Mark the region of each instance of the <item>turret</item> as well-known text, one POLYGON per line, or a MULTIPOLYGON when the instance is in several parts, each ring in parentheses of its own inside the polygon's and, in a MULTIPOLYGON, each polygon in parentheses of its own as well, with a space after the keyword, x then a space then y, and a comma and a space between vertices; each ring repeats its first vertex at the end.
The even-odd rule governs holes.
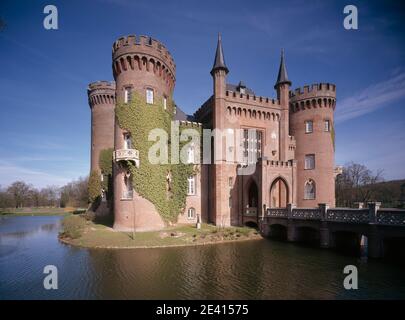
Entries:
MULTIPOLYGON (((150 37, 130 35, 126 37, 122 37, 115 41, 112 48, 113 72, 116 83, 116 91, 117 103, 130 103, 131 97, 136 94, 152 105, 159 101, 168 101, 172 96, 175 84, 175 63, 170 53, 162 43, 150 37)), ((114 228, 120 230, 132 230, 143 231, 160 229, 164 227, 164 222, 152 203, 138 194, 133 189, 133 178, 127 166, 127 161, 133 161, 136 165, 138 160, 137 150, 133 149, 132 138, 136 136, 138 132, 129 132, 120 127, 119 122, 115 123, 115 139, 114 146, 115 152, 114 175, 114 228)))
MULTIPOLYGON (((214 163, 210 172, 212 182, 214 198, 210 205, 211 207, 209 211, 211 216, 210 218, 215 224, 223 226, 229 226, 231 223, 231 218, 229 204, 222 200, 229 197, 229 193, 226 182, 231 174, 227 171, 229 169, 225 162, 225 148, 221 144, 217 144, 215 139, 221 138, 217 135, 213 141, 214 145, 214 163), (220 145, 223 147, 220 151, 215 148, 220 145)), ((212 103, 213 127, 216 133, 228 128, 229 125, 226 120, 226 106, 225 102, 226 96, 226 77, 229 71, 226 65, 222 45, 221 34, 218 35, 217 46, 213 66, 211 72, 210 72, 213 78, 213 99, 212 103)))
POLYGON ((320 203, 325 203, 331 206, 335 206, 334 159, 334 113, 336 101, 336 89, 335 85, 327 83, 322 83, 309 86, 305 86, 290 92, 290 131, 296 140, 296 148, 295 153, 297 161, 297 206, 310 207, 316 206, 320 203))
POLYGON ((87 91, 88 95, 88 100, 91 111, 91 166, 90 171, 100 171, 99 164, 99 159, 100 151, 104 149, 114 148, 114 126, 115 90, 115 83, 106 81, 98 81, 89 84, 87 91))
POLYGON ((281 57, 278 75, 276 83, 274 87, 277 92, 277 98, 280 102, 281 111, 280 132, 280 147, 279 145, 280 150, 279 159, 282 161, 292 160, 288 158, 290 154, 289 149, 289 89, 291 85, 291 82, 288 77, 285 63, 284 50, 281 50, 281 57))

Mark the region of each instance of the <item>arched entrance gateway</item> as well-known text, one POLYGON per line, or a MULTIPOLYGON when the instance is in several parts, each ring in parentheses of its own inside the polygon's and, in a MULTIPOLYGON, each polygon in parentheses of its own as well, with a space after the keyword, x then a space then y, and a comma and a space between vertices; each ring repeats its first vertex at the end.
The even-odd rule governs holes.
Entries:
POLYGON ((259 203, 259 196, 258 187, 255 181, 251 180, 252 181, 248 184, 247 195, 247 202, 245 202, 245 211, 244 213, 245 217, 251 217, 256 219, 258 213, 259 203))
POLYGON ((286 207, 288 202, 289 196, 289 192, 288 187, 286 182, 283 178, 279 177, 275 179, 271 185, 270 190, 270 207, 286 207))

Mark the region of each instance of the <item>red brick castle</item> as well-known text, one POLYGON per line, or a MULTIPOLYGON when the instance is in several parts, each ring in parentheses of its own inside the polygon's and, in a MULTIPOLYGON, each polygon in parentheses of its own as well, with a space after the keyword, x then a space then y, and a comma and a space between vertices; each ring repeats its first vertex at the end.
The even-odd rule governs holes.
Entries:
MULTIPOLYGON (((335 202, 334 127, 334 112, 336 101, 336 88, 333 84, 321 83, 292 90, 286 67, 284 53, 282 53, 278 75, 274 87, 278 99, 258 96, 242 82, 236 85, 227 83, 228 68, 225 62, 222 44, 219 36, 211 74, 213 79, 213 92, 207 100, 192 116, 187 116, 178 107, 172 118, 185 124, 206 129, 218 129, 223 132, 231 129, 240 132, 240 147, 224 146, 219 152, 215 151, 217 156, 212 164, 196 164, 199 168, 196 174, 188 179, 188 191, 184 211, 179 213, 177 223, 211 222, 222 226, 256 224, 266 207, 286 207, 288 203, 303 207, 316 207, 321 202, 333 207, 335 202), (227 153, 242 152, 242 162, 228 160, 227 153), (250 174, 241 174, 241 169, 253 169, 250 174)), ((144 231, 164 228, 166 224, 152 203, 138 194, 133 185, 132 178, 123 164, 127 161, 138 162, 139 156, 138 151, 132 148, 131 139, 138 132, 127 132, 118 126, 114 111, 117 101, 127 102, 135 92, 149 103, 156 99, 161 99, 166 107, 166 101, 174 94, 176 66, 171 54, 161 42, 146 36, 127 36, 119 39, 113 44, 112 53, 114 82, 100 81, 90 84, 88 90, 89 102, 91 110, 91 171, 101 172, 98 161, 101 149, 114 148, 113 181, 113 200, 107 201, 103 190, 101 203, 97 209, 97 214, 114 214, 114 227, 118 230, 131 230, 144 231)))

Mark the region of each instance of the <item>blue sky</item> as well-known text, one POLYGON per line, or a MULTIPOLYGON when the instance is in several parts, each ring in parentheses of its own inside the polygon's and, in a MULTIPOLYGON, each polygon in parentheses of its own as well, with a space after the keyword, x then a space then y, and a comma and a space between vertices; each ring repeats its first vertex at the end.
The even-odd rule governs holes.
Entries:
POLYGON ((273 86, 276 79, 281 48, 285 48, 288 73, 294 88, 318 82, 329 82, 337 84, 336 133, 336 165, 353 161, 364 164, 373 170, 383 169, 385 180, 405 178, 405 43, 402 38, 405 31, 405 7, 398 1, 196 1, 191 0, 177 1, 94 0, 90 1, 45 1, 1 0, 0 5, 0 16, 8 24, 0 34, 0 185, 6 186, 14 180, 21 179, 40 187, 48 185, 61 185, 80 176, 87 176, 89 169, 90 117, 86 89, 89 82, 100 80, 112 80, 111 63, 111 45, 119 36, 131 34, 146 34, 162 41, 169 48, 177 64, 175 99, 185 112, 192 113, 212 94, 212 80, 209 72, 212 66, 217 34, 221 31, 226 61, 229 69, 228 82, 236 83, 241 79, 259 95, 275 96, 273 86), (56 5, 59 12, 59 30, 48 31, 43 28, 43 8, 48 4, 56 5), (359 14, 359 29, 348 31, 343 28, 343 9, 346 4, 356 4, 359 14))

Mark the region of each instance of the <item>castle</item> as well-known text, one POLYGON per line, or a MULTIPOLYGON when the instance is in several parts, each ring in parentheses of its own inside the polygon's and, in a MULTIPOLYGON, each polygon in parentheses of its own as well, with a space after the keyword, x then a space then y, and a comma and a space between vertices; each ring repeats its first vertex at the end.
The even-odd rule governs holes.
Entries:
POLYGON ((216 160, 209 164, 195 161, 196 173, 186 179, 187 193, 183 206, 176 219, 177 223, 211 222, 221 226, 255 225, 267 207, 286 207, 288 203, 301 207, 316 207, 321 202, 333 207, 335 203, 334 129, 334 112, 336 101, 336 88, 334 84, 322 83, 291 90, 291 82, 287 74, 285 58, 282 52, 279 70, 274 87, 278 99, 258 96, 242 82, 236 85, 227 83, 228 68, 225 62, 222 42, 219 35, 212 71, 213 92, 203 105, 191 116, 186 116, 179 107, 167 108, 168 101, 172 98, 176 80, 176 68, 173 57, 161 42, 146 36, 129 36, 120 38, 112 46, 112 65, 115 82, 101 81, 91 83, 88 88, 88 95, 91 112, 91 172, 96 172, 103 181, 105 176, 100 167, 100 153, 108 148, 113 150, 112 172, 109 191, 101 190, 101 200, 96 209, 97 214, 114 214, 114 229, 144 231, 164 228, 167 223, 151 200, 139 194, 127 164, 133 164, 134 168, 143 166, 139 152, 133 145, 133 139, 137 134, 137 127, 131 133, 119 123, 115 110, 119 104, 129 103, 135 94, 142 98, 150 108, 160 108, 185 126, 207 129, 234 130, 241 132, 239 148, 224 146, 218 151, 211 145, 216 160), (242 152, 242 162, 228 160, 227 153, 242 152), (161 101, 160 107, 155 104, 157 100, 161 101))

